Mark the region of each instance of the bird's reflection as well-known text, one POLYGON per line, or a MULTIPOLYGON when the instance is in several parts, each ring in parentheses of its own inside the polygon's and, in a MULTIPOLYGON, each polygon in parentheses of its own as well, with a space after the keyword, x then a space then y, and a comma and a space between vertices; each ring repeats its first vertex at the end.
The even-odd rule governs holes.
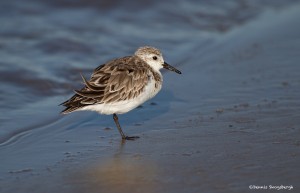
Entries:
POLYGON ((113 193, 117 192, 128 193, 141 192, 145 193, 156 192, 155 188, 155 184, 157 184, 157 170, 154 164, 146 160, 142 154, 134 153, 129 153, 125 151, 128 142, 122 141, 119 148, 114 156, 110 159, 104 160, 100 160, 98 164, 95 165, 90 169, 86 173, 85 185, 81 184, 86 188, 80 191, 99 192, 108 192, 113 193))

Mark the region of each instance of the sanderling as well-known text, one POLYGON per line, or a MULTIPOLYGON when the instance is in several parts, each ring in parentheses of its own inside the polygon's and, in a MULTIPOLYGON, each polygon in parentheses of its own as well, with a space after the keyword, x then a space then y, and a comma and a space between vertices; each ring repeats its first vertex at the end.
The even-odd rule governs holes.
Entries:
POLYGON ((157 94, 161 90, 163 78, 160 69, 164 68, 175 72, 181 75, 181 72, 164 61, 162 54, 157 48, 146 46, 137 49, 133 56, 129 56, 112 60, 96 68, 88 82, 81 74, 85 86, 80 90, 74 90, 75 94, 68 100, 60 104, 66 107, 62 112, 63 115, 74 111, 85 110, 95 111, 101 114, 113 115, 114 120, 122 139, 132 140, 140 137, 137 136, 128 136, 124 134, 119 123, 117 114, 123 114, 137 107, 157 94))

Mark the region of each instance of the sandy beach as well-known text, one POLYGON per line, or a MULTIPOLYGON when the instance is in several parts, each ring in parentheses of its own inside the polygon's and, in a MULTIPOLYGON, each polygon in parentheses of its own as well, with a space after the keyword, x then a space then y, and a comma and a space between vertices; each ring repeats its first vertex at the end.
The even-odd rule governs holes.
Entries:
MULTIPOLYGON (((74 53, 61 52, 57 55, 55 44, 46 54, 34 61, 48 66, 47 70, 40 66, 30 66, 30 59, 40 52, 26 52, 24 64, 19 63, 9 70, 8 65, 19 59, 10 59, 0 68, 3 84, 1 93, 2 103, 0 141, 0 193, 51 193, 55 192, 72 193, 94 192, 125 193, 155 193, 244 192, 299 192, 300 182, 300 56, 300 4, 296 2, 288 6, 266 9, 248 21, 218 32, 206 31, 198 34, 197 30, 184 34, 178 31, 166 46, 162 49, 167 62, 175 66, 182 71, 182 76, 163 70, 164 80, 163 89, 157 96, 140 107, 126 114, 118 116, 126 134, 141 136, 137 141, 122 141, 111 116, 104 116, 91 112, 78 112, 65 116, 59 114, 63 107, 57 105, 67 99, 72 93, 72 88, 81 86, 79 73, 83 72, 88 76, 98 64, 125 53, 130 55, 136 45, 128 43, 132 49, 118 49, 114 42, 110 42, 116 52, 112 53, 104 48, 97 50, 75 45, 63 49, 73 49, 74 53), (19 77, 24 85, 15 87, 19 94, 11 94, 7 85, 16 85, 10 77, 20 69, 22 73, 19 77), (177 44, 175 38, 194 35, 188 39, 192 44, 177 44), (62 66, 52 67, 59 59, 62 66), (29 73, 22 65, 34 70, 29 73), (31 96, 41 96, 34 101, 31 96), (24 100, 18 103, 18 99, 24 96, 24 100), (37 77, 31 81, 30 74, 37 77), (74 66, 67 66, 72 62, 74 66), (87 65, 80 66, 81 62, 87 65)), ((73 18, 84 25, 85 17, 77 17, 74 10, 73 18)), ((0 48, 6 48, 1 57, 9 55, 8 47, 2 42, 0 48)), ((26 10, 32 15, 37 14, 33 8, 26 10)), ((163 40, 167 38, 167 32, 160 34, 163 40)), ((34 44, 41 50, 45 49, 42 44, 34 44)), ((135 34, 140 43, 150 43, 139 40, 139 35, 135 34)), ((53 22, 59 20, 54 17, 53 22)))

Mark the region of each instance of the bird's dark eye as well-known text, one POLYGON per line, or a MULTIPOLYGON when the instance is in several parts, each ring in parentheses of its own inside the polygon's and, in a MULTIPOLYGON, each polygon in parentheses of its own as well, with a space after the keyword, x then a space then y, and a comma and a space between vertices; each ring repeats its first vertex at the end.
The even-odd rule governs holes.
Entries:
POLYGON ((157 60, 157 56, 153 56, 153 59, 156 60, 157 60))

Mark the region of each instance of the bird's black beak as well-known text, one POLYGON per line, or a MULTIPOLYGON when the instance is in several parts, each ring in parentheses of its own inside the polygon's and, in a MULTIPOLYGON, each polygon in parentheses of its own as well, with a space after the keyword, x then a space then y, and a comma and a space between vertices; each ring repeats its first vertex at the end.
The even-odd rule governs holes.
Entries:
POLYGON ((163 68, 170 70, 171 71, 177 72, 175 73, 181 74, 181 72, 174 67, 165 62, 164 61, 163 68))

